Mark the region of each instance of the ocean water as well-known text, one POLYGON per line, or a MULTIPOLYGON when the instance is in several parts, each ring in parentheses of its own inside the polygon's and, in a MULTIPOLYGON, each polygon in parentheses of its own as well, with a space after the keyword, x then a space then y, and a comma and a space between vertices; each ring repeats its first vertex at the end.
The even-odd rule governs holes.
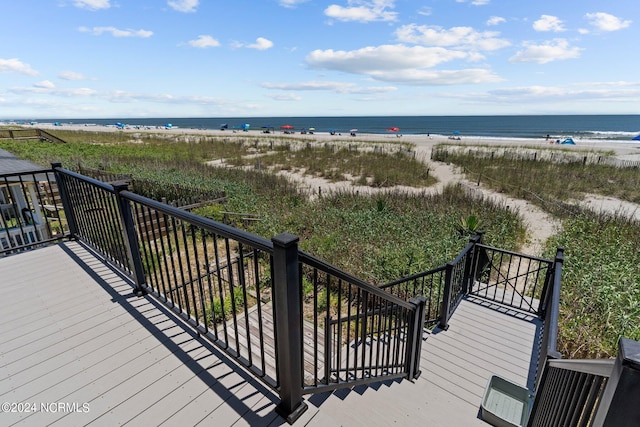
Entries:
POLYGON ((278 130, 284 125, 291 125, 298 131, 304 128, 315 128, 316 132, 324 132, 349 133, 351 129, 357 129, 359 133, 389 133, 388 128, 397 127, 400 134, 430 134, 501 138, 543 138, 549 135, 553 138, 568 137, 593 140, 630 140, 640 134, 640 115, 534 115, 530 116, 378 116, 346 117, 286 117, 184 118, 121 118, 99 119, 48 119, 41 122, 59 122, 63 127, 66 123, 79 124, 114 125, 121 122, 130 126, 163 127, 168 124, 180 128, 207 129, 219 129, 222 124, 227 124, 228 129, 241 129, 243 124, 250 124, 250 130, 260 130, 265 127, 272 127, 278 130))

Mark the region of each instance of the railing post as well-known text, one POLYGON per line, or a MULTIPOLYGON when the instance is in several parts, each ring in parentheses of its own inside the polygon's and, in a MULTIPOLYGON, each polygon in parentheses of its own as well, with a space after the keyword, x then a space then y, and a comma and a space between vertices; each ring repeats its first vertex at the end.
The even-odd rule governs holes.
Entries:
POLYGON ((562 355, 557 350, 559 311, 562 266, 564 258, 564 247, 558 247, 552 270, 552 274, 548 274, 541 298, 538 316, 544 316, 543 330, 538 366, 535 377, 535 389, 538 390, 544 380, 546 374, 547 360, 552 359, 561 359, 562 355))
POLYGON ((299 272, 298 247, 299 237, 288 233, 283 233, 271 238, 274 246, 273 267, 275 326, 277 349, 277 366, 280 401, 276 408, 277 413, 287 420, 289 424, 293 423, 305 412, 308 407, 302 400, 302 328, 301 303, 302 299, 299 272))
MULTIPOLYGON (((51 167, 54 172, 55 178, 65 214, 70 235, 72 239, 77 238, 78 229, 74 211, 71 204, 68 192, 66 176, 57 169, 62 168, 62 164, 58 162, 59 163, 51 163, 51 167)), ((53 189, 49 190, 53 192, 53 189)), ((55 203, 55 197, 53 201, 55 203)))
POLYGON ((546 357, 561 358, 556 350, 556 347, 558 336, 559 307, 561 288, 561 280, 562 268, 564 260, 564 247, 558 247, 554 263, 554 274, 552 280, 552 286, 550 298, 546 310, 550 311, 549 316, 545 316, 548 320, 548 324, 545 324, 545 328, 550 327, 547 344, 549 351, 546 357))
POLYGON ((445 275, 445 285, 443 291, 443 298, 440 317, 438 327, 443 330, 447 330, 449 326, 448 322, 450 314, 450 306, 451 296, 453 281, 453 268, 454 266, 452 262, 447 262, 446 266, 445 275))
POLYGON ((135 285, 134 291, 137 296, 141 296, 146 293, 143 286, 146 281, 139 248, 135 226, 132 213, 131 205, 128 200, 123 197, 120 193, 128 189, 128 184, 124 183, 118 183, 113 185, 117 201, 122 226, 123 238, 125 245, 130 268, 134 275, 135 285))
POLYGON ((469 243, 473 243, 473 248, 470 254, 467 254, 465 265, 463 287, 463 294, 468 295, 471 289, 471 284, 475 275, 473 274, 473 270, 476 265, 476 261, 477 245, 481 243, 484 231, 478 231, 477 234, 469 239, 469 243))
POLYGON ((619 351, 611 374, 609 378, 593 421, 593 426, 613 427, 620 426, 640 426, 640 406, 637 401, 640 394, 640 342, 635 341, 624 338, 620 338, 618 345, 619 351))
POLYGON ((415 379, 419 377, 421 373, 420 368, 420 356, 422 344, 422 339, 425 317, 426 297, 422 296, 418 296, 418 297, 410 299, 409 302, 415 305, 414 315, 409 325, 409 330, 408 339, 410 339, 410 344, 407 349, 408 353, 406 358, 407 362, 408 379, 415 379))

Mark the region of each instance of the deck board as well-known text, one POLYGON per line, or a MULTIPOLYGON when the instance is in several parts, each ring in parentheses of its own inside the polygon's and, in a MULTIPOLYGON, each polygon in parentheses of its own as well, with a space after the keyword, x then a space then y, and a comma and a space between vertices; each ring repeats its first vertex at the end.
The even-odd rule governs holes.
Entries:
MULTIPOLYGON (((278 400, 272 391, 241 368, 215 347, 201 340, 169 311, 150 297, 137 298, 132 293, 131 284, 75 241, 0 258, 0 397, 3 401, 44 403, 57 402, 89 404, 88 413, 0 413, 0 425, 154 425, 279 426, 287 423, 274 411, 278 400)), ((530 358, 539 325, 529 315, 495 306, 481 299, 469 298, 462 301, 452 316, 449 329, 435 333, 425 332, 421 357, 422 374, 416 381, 396 380, 304 397, 309 407, 296 424, 301 426, 444 425, 488 425, 478 419, 480 401, 490 375, 497 374, 517 383, 526 384, 530 369, 530 358)), ((257 324, 249 312, 252 340, 257 338, 257 324)), ((263 325, 266 336, 272 336, 270 320, 263 325)), ((305 340, 311 339, 314 331, 305 326, 305 340)), ((240 314, 238 326, 245 327, 244 320, 240 314)), ((266 369, 274 369, 270 359, 266 369)))
MULTIPOLYGON (((232 425, 253 412, 256 402, 268 396, 271 410, 276 400, 272 392, 233 363, 213 346, 201 341, 167 310, 149 297, 135 298, 130 284, 77 243, 65 243, 0 259, 0 291, 3 296, 0 303, 0 396, 3 401, 44 403, 55 402, 89 404, 89 413, 64 412, 0 413, 0 425, 114 425, 128 422, 132 425, 152 425, 184 418, 184 412, 200 395, 202 407, 194 423, 208 417, 216 418, 221 425, 232 425)), ((274 412, 261 422, 266 425, 274 420, 274 412)))

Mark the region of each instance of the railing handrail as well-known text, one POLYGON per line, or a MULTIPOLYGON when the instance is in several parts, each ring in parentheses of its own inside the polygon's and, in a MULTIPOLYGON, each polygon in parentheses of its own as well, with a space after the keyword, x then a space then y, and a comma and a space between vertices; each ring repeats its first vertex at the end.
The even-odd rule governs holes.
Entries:
POLYGON ((40 169, 30 170, 18 172, 4 173, 1 176, 2 179, 7 178, 26 175, 31 175, 33 176, 41 174, 45 174, 54 172, 53 169, 47 168, 44 168, 40 169))
POLYGON ((465 247, 462 251, 460 251, 454 260, 448 262, 447 264, 451 263, 449 264, 455 265, 459 263, 463 258, 466 254, 467 255, 474 247, 481 244, 474 242, 476 241, 470 241, 465 247))
POLYGON ((54 165, 53 170, 57 171, 70 176, 74 178, 88 183, 92 185, 110 193, 115 194, 116 192, 113 185, 112 185, 84 175, 78 173, 61 167, 59 167, 54 165))
POLYGON ((273 243, 269 240, 248 232, 238 229, 232 227, 220 222, 194 214, 190 212, 137 194, 130 191, 125 190, 120 193, 124 198, 147 206, 157 211, 162 212, 200 227, 210 230, 223 237, 232 238, 242 243, 249 245, 262 251, 272 253, 273 251, 273 243))
POLYGON ((418 273, 398 279, 379 286, 380 289, 385 289, 389 287, 395 286, 402 283, 418 279, 427 276, 439 273, 446 270, 446 264, 435 268, 424 272, 418 273))
MULTIPOLYGON (((212 230, 224 237, 232 238, 267 252, 273 252, 273 243, 269 240, 245 231, 237 229, 227 225, 186 211, 172 206, 137 194, 127 190, 119 192, 121 196, 129 200, 146 205, 156 210, 167 214, 201 227, 212 230)), ((116 192, 113 185, 95 179, 63 168, 54 168, 65 174, 89 183, 111 193, 115 194, 116 192)))
POLYGON ((495 247, 480 243, 477 243, 476 246, 485 249, 498 251, 510 255, 517 256, 528 259, 541 262, 547 263, 551 263, 554 261, 549 259, 532 255, 529 255, 508 250, 495 247))
POLYGON ((585 373, 608 378, 611 374, 616 359, 550 359, 547 366, 551 367, 571 371, 585 373))
POLYGON ((546 346, 546 358, 551 358, 558 359, 562 357, 557 350, 558 330, 561 281, 562 267, 564 260, 564 248, 558 246, 554 263, 551 283, 546 286, 552 286, 548 291, 546 307, 544 307, 545 313, 545 329, 549 328, 546 337, 546 342, 542 344, 546 346))
POLYGON ((411 310, 415 310, 415 305, 410 303, 387 292, 376 286, 370 284, 350 274, 345 272, 334 266, 310 254, 300 250, 299 257, 300 261, 310 266, 329 273, 338 278, 353 284, 371 294, 384 299, 403 308, 411 310))

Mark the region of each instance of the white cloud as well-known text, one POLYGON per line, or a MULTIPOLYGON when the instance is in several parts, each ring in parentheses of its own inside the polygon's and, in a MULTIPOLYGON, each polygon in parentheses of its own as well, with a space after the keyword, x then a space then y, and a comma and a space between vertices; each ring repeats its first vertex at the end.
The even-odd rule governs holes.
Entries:
POLYGON ((88 79, 83 74, 71 71, 64 71, 60 73, 59 72, 58 76, 60 79, 73 81, 86 80, 88 79))
POLYGON ((199 0, 170 0, 166 3, 173 9, 180 12, 189 13, 196 12, 196 8, 197 8, 199 4, 199 0))
POLYGON ((34 76, 40 74, 35 70, 28 64, 24 63, 17 58, 5 59, 0 58, 0 72, 12 72, 34 76))
POLYGON ((316 50, 312 51, 306 58, 307 63, 313 68, 328 69, 358 74, 369 74, 373 72, 380 72, 413 68, 430 68, 442 63, 458 59, 466 59, 469 55, 464 52, 446 49, 439 47, 423 47, 419 46, 409 47, 402 45, 383 45, 376 47, 367 47, 352 51, 316 50))
POLYGON ((467 2, 475 6, 481 6, 486 5, 490 3, 490 0, 470 0, 472 1, 466 0, 456 0, 456 2, 461 3, 467 3, 467 2))
POLYGON ((258 37, 255 43, 247 45, 245 46, 248 48, 260 50, 265 50, 269 49, 274 46, 273 42, 267 39, 262 37, 258 37))
POLYGON ((219 41, 208 35, 200 35, 197 39, 188 41, 188 44, 193 47, 200 48, 218 47, 220 45, 219 41))
POLYGON ((543 64, 558 60, 574 59, 580 57, 580 52, 584 49, 569 46, 569 42, 565 39, 556 39, 540 45, 527 42, 523 43, 524 49, 520 51, 508 60, 511 62, 535 62, 539 64, 543 64))
POLYGON ((400 27, 396 32, 396 36, 400 42, 404 42, 423 45, 452 47, 453 46, 489 51, 500 49, 510 45, 510 43, 506 40, 498 38, 500 33, 491 31, 479 32, 470 27, 453 27, 449 29, 445 29, 435 26, 419 26, 415 24, 408 24, 400 27))
POLYGON ((408 69, 387 73, 372 73, 373 77, 383 81, 388 81, 413 85, 450 85, 469 84, 496 83, 504 80, 487 69, 474 68, 476 69, 448 70, 430 70, 408 69))
POLYGON ((34 84, 32 87, 16 87, 8 89, 10 92, 20 94, 30 93, 68 97, 86 97, 98 94, 95 90, 88 88, 57 88, 49 80, 34 84))
POLYGON ((440 47, 425 47, 419 46, 409 47, 402 45, 384 45, 376 47, 368 47, 352 51, 316 50, 307 55, 306 61, 312 68, 332 70, 355 74, 367 75, 376 80, 409 84, 423 85, 434 84, 460 84, 501 81, 499 77, 489 71, 482 69, 444 70, 424 70, 447 62, 459 59, 468 59, 474 55, 458 50, 450 50, 440 47))
POLYGON ((268 89, 274 89, 290 91, 329 91, 337 93, 358 94, 385 93, 397 90, 397 88, 392 86, 386 86, 382 87, 378 86, 362 87, 350 82, 320 81, 307 81, 309 82, 287 83, 277 83, 265 82, 259 85, 268 89))
POLYGON ((423 6, 423 7, 419 9, 417 13, 420 15, 425 16, 431 16, 432 14, 432 9, 431 7, 423 6))
POLYGON ((166 104, 182 104, 191 105, 195 104, 202 105, 221 105, 226 104, 229 102, 219 98, 200 96, 193 96, 175 95, 164 93, 138 93, 119 90, 114 90, 100 95, 111 102, 122 103, 152 102, 166 104))
POLYGON ((111 34, 114 37, 134 37, 147 38, 152 36, 154 32, 150 31, 141 29, 140 30, 124 29, 120 29, 110 26, 105 27, 92 27, 94 28, 80 27, 78 30, 81 32, 86 32, 98 36, 107 33, 111 34))
POLYGON ((486 21, 486 25, 489 26, 495 26, 500 24, 506 22, 506 19, 502 17, 496 16, 492 16, 486 21))
POLYGON ((36 82, 33 86, 37 88, 47 89, 51 89, 55 88, 55 84, 48 80, 44 80, 44 81, 37 83, 36 82))
POLYGON ((493 90, 488 93, 499 99, 520 100, 538 100, 545 101, 554 100, 558 101, 583 100, 634 101, 640 94, 640 89, 612 89, 606 85, 594 88, 587 86, 576 85, 577 87, 537 86, 518 87, 493 90))
POLYGON ((286 8, 294 8, 299 4, 305 3, 306 2, 310 0, 280 0, 279 3, 282 6, 286 8))
POLYGON ((396 21, 397 17, 397 12, 393 12, 386 10, 394 8, 395 4, 394 0, 373 0, 369 1, 357 0, 348 0, 348 6, 344 7, 339 5, 333 4, 329 6, 325 9, 324 14, 328 17, 342 21, 353 21, 365 23, 375 21, 396 21))
POLYGON ((73 3, 74 6, 79 8, 91 10, 107 9, 111 7, 110 0, 74 0, 73 3))
POLYGON ((584 16, 589 22, 592 26, 601 31, 607 31, 607 32, 620 30, 626 28, 630 26, 632 22, 631 20, 623 20, 613 15, 607 13, 601 12, 596 13, 588 13, 584 16))
POLYGON ((301 101, 302 99, 303 98, 298 95, 289 93, 282 93, 278 94, 271 94, 265 95, 268 97, 276 101, 301 101))
POLYGON ((559 17, 548 15, 541 15, 540 19, 534 22, 533 25, 534 30, 541 32, 559 32, 566 31, 563 25, 563 21, 558 18, 559 17))

